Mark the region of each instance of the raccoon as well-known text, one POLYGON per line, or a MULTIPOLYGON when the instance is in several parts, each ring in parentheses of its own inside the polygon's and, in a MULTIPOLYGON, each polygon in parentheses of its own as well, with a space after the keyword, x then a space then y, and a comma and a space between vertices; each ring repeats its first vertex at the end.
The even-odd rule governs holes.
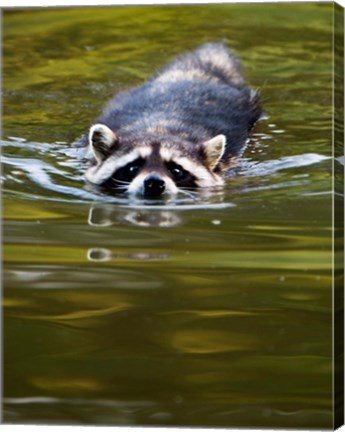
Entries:
POLYGON ((179 57, 150 78, 143 85, 120 93, 110 101, 95 124, 91 126, 87 139, 91 158, 90 165, 86 173, 87 181, 113 193, 122 192, 150 197, 158 197, 200 188, 218 187, 224 185, 224 175, 244 149, 250 130, 261 115, 260 103, 258 93, 247 87, 238 59, 221 43, 209 43, 201 46, 195 50, 179 57))

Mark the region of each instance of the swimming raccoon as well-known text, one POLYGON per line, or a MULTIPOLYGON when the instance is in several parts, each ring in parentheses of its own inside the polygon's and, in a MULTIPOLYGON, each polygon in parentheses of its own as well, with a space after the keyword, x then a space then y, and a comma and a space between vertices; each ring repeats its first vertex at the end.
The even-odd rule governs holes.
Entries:
POLYGON ((200 187, 212 187, 224 185, 223 176, 243 150, 248 137, 248 133, 261 114, 258 92, 247 88, 238 59, 220 43, 209 43, 203 45, 194 51, 181 56, 152 77, 144 85, 120 93, 111 100, 95 124, 89 129, 88 141, 92 159, 85 178, 91 183, 115 192, 120 191, 152 197, 167 194, 173 194, 200 187))

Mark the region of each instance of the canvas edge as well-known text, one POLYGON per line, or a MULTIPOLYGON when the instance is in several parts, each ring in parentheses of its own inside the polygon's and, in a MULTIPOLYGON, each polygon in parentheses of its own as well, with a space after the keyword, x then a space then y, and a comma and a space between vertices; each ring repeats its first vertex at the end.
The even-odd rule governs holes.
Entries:
POLYGON ((333 207, 334 215, 334 293, 333 299, 334 305, 334 326, 333 343, 334 367, 333 386, 334 408, 334 429, 341 427, 344 423, 344 289, 344 179, 344 7, 334 2, 334 22, 333 45, 333 101, 334 107, 333 130, 333 139, 334 163, 333 167, 334 179, 334 203, 333 207))

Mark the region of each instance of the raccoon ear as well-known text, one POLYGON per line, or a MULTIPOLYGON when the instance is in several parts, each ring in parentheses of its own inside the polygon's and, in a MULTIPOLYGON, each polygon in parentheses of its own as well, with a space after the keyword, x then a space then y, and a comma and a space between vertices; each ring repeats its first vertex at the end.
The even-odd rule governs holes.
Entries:
POLYGON ((112 146, 117 140, 116 136, 110 128, 105 125, 101 124, 95 124, 90 128, 89 135, 89 144, 92 151, 96 159, 99 163, 103 162, 107 157, 109 155, 109 151, 112 146))
POLYGON ((226 138, 224 135, 220 134, 209 140, 204 142, 202 146, 206 156, 206 162, 210 170, 214 170, 224 153, 226 145, 226 138))

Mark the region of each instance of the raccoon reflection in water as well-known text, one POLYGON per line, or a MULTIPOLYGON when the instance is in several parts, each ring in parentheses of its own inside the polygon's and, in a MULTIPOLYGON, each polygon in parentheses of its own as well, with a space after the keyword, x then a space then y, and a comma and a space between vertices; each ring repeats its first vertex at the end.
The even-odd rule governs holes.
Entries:
POLYGON ((90 165, 86 173, 86 181, 111 193, 123 192, 150 197, 158 197, 180 193, 189 194, 196 188, 220 188, 224 183, 224 176, 244 149, 250 130, 261 115, 258 93, 247 87, 238 59, 222 44, 209 43, 176 59, 151 78, 143 85, 121 93, 114 97, 83 139, 89 147, 90 165))

